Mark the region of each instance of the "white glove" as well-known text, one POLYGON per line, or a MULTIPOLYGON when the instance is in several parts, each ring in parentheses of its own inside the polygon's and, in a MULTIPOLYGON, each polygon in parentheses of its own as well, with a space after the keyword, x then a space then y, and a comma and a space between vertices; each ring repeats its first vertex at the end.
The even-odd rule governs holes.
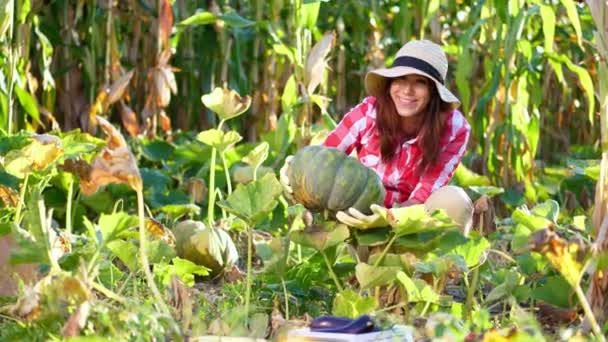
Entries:
POLYGON ((337 211, 336 217, 339 221, 349 226, 363 230, 373 228, 388 226, 387 215, 387 208, 374 204, 370 206, 372 213, 371 215, 366 215, 354 208, 349 208, 347 213, 343 211, 337 211))

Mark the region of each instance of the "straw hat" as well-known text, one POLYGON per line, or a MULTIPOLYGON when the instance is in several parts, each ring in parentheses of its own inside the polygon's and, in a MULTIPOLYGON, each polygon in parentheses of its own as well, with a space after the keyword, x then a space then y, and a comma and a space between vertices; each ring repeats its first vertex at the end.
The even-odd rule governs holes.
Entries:
POLYGON ((389 78, 395 78, 410 74, 416 74, 425 76, 434 81, 439 94, 443 101, 457 105, 461 104, 459 99, 449 90, 444 86, 448 68, 448 61, 445 53, 439 45, 427 40, 414 40, 407 43, 398 51, 391 67, 373 70, 367 73, 365 80, 365 86, 368 94, 376 97, 382 93, 389 78))

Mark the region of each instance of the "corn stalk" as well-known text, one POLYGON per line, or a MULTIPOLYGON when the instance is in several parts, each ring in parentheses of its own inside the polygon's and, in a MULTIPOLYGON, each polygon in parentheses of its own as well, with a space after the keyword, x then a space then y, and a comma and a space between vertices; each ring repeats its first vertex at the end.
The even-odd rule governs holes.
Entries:
MULTIPOLYGON (((598 70, 599 87, 598 91, 600 108, 602 158, 600 167, 601 173, 596 187, 595 202, 592 218, 592 222, 595 229, 596 237, 594 252, 599 255, 608 251, 608 0, 586 0, 589 6, 597 28, 595 35, 597 50, 600 56, 598 70)), ((608 269, 596 269, 593 275, 591 284, 587 294, 593 313, 601 324, 606 321, 608 314, 608 277, 606 276, 608 269)))

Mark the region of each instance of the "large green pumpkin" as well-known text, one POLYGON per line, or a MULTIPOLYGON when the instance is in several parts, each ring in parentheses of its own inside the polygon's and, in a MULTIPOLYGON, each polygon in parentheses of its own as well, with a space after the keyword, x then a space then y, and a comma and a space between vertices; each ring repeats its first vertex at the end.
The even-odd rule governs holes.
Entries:
POLYGON ((375 172, 362 164, 357 159, 349 157, 338 149, 315 145, 302 148, 293 158, 288 169, 288 178, 293 191, 294 199, 311 210, 320 210, 327 209, 334 212, 354 207, 363 213, 370 214, 370 205, 384 203, 385 191, 380 179, 375 172))

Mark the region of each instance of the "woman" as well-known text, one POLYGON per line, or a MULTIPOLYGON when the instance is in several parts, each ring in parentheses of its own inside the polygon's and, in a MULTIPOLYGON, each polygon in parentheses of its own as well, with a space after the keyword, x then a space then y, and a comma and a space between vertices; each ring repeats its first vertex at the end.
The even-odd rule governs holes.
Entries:
MULTIPOLYGON (((464 153, 470 134, 470 127, 463 115, 456 109, 460 102, 444 85, 448 66, 447 58, 440 46, 426 40, 415 40, 407 43, 399 50, 391 67, 372 71, 366 75, 365 83, 366 91, 370 96, 344 116, 338 126, 329 134, 323 145, 337 148, 348 154, 355 150, 360 161, 379 175, 386 189, 385 204, 386 208, 426 203, 429 210, 443 209, 467 231, 472 215, 472 203, 461 188, 445 185, 449 182, 464 153)), ((369 228, 387 225, 381 214, 382 207, 372 206, 373 215, 364 215, 352 207, 346 212, 337 212, 337 218, 348 225, 360 228, 369 228)), ((281 181, 290 192, 286 171, 290 158, 281 171, 281 181)))

